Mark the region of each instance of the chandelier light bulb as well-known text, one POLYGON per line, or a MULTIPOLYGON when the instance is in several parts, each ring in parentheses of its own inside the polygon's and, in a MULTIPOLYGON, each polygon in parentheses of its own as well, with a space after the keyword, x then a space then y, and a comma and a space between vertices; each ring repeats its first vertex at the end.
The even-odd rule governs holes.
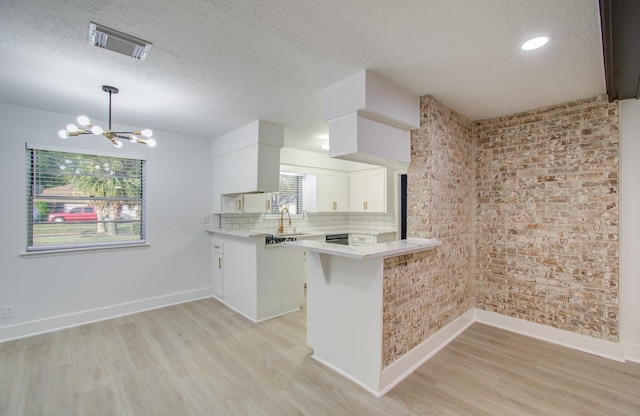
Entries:
POLYGON ((90 120, 87 116, 81 115, 79 117, 78 115, 77 121, 80 125, 84 126, 88 126, 90 124, 90 120))
POLYGON ((132 131, 113 131, 111 118, 112 108, 112 95, 120 93, 117 87, 103 85, 101 90, 109 94, 109 110, 108 129, 106 130, 99 126, 91 124, 91 120, 86 115, 80 115, 76 118, 78 125, 74 124, 68 124, 65 130, 60 130, 57 135, 62 139, 88 134, 101 135, 107 139, 117 148, 123 147, 123 141, 117 139, 127 140, 132 143, 136 143, 145 144, 151 147, 156 147, 156 141, 152 137, 153 133, 151 129, 144 129, 140 131, 136 130, 132 131))

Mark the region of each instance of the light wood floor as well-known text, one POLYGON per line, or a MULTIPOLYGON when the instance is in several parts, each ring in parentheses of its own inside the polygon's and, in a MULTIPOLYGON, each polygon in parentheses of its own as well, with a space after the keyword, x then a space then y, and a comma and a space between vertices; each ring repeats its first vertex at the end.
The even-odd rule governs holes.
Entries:
POLYGON ((477 324, 473 326, 385 396, 378 399, 310 358, 311 351, 305 344, 305 316, 303 311, 254 325, 212 299, 208 299, 0 344, 0 415, 387 415, 640 415, 640 364, 622 364, 477 324))

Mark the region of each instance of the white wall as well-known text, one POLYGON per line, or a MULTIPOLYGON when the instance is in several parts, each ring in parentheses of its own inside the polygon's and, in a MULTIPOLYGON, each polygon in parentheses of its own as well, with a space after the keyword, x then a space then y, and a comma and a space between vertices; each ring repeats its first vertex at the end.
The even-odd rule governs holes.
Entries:
POLYGON ((620 102, 620 274, 620 304, 621 340, 623 344, 625 359, 640 362, 640 100, 625 100, 620 102))
POLYGON ((75 120, 75 116, 42 111, 0 103, 0 123, 3 133, 0 139, 0 194, 2 198, 0 221, 0 306, 13 305, 15 318, 0 319, 0 341, 76 324, 202 297, 210 294, 210 284, 208 238, 203 220, 210 212, 211 190, 210 159, 210 141, 159 131, 154 132, 158 145, 154 149, 126 142, 118 151, 105 139, 92 136, 65 140, 57 138, 57 131, 75 120), (148 212, 147 233, 148 248, 29 258, 19 257, 26 247, 25 142, 121 153, 125 156, 146 156, 148 212))

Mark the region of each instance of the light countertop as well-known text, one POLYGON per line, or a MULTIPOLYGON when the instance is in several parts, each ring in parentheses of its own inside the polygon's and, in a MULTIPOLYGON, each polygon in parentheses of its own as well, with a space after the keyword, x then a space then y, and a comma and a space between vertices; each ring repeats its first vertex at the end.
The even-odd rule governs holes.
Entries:
POLYGON ((221 234, 239 237, 250 238, 250 237, 265 236, 271 234, 265 230, 235 230, 223 229, 219 228, 217 229, 207 229, 206 232, 213 234, 221 234))
POLYGON ((414 238, 409 238, 405 240, 374 244, 352 245, 345 245, 333 244, 312 240, 302 240, 280 243, 289 247, 294 247, 318 253, 351 258, 360 260, 378 258, 385 258, 427 250, 442 245, 442 241, 436 239, 414 238))
POLYGON ((376 236, 389 233, 395 233, 395 230, 330 230, 304 231, 295 233, 293 232, 286 232, 282 234, 268 230, 260 230, 256 229, 248 230, 233 230, 216 228, 214 229, 207 229, 206 232, 213 234, 220 234, 239 237, 249 238, 270 235, 283 236, 295 236, 301 239, 327 235, 328 234, 350 233, 355 234, 372 235, 376 236))

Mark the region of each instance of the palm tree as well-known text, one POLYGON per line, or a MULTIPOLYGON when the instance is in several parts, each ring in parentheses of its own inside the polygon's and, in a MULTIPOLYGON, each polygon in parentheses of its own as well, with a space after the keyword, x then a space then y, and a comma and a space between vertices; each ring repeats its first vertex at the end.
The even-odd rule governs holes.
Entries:
POLYGON ((71 178, 71 182, 77 194, 86 195, 96 210, 98 219, 97 226, 97 233, 104 233, 115 234, 117 231, 116 227, 105 227, 105 221, 114 221, 120 219, 123 204, 140 205, 142 201, 142 178, 140 174, 142 161, 138 160, 77 154, 75 158, 75 167, 74 174, 71 178))

